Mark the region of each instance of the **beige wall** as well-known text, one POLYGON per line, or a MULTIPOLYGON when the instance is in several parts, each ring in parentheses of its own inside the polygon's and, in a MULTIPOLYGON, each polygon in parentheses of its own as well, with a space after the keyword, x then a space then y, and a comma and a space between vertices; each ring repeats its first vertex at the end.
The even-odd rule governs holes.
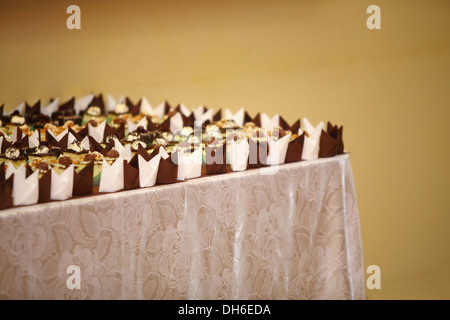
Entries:
POLYGON ((450 176, 449 172, 450 66, 450 3, 446 1, 371 1, 357 0, 335 1, 153 1, 0 1, 0 100, 10 109, 22 101, 38 98, 81 96, 91 91, 131 96, 135 100, 144 94, 154 106, 165 99, 174 104, 182 102, 191 108, 203 104, 213 108, 229 107, 235 110, 244 105, 253 115, 258 111, 281 114, 292 120, 306 116, 314 123, 326 119, 344 126, 344 140, 351 155, 359 204, 365 265, 378 264, 382 271, 382 290, 366 292, 369 299, 414 298, 450 298, 450 176), (66 7, 74 3, 81 7, 82 30, 70 31, 66 28, 66 7), (381 6, 382 29, 370 31, 366 27, 366 9, 371 3, 381 6))

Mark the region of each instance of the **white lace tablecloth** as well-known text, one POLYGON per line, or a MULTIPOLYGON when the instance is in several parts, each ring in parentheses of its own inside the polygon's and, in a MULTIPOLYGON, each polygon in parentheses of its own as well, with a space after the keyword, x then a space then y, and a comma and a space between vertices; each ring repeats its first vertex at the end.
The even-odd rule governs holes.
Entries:
POLYGON ((271 168, 266 168, 201 178, 175 184, 134 190, 0 211, 0 299, 13 299, 364 299, 364 273, 359 218, 351 166, 348 155, 340 155, 333 158, 279 165, 277 174, 267 174, 271 168), (67 271, 69 265, 80 266, 80 289, 69 289, 66 282, 70 275, 67 271))

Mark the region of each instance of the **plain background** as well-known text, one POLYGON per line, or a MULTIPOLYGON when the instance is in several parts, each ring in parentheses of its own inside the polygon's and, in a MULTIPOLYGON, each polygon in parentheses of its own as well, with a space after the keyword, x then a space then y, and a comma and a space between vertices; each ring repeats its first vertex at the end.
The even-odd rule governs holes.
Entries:
POLYGON ((344 141, 352 163, 360 214, 365 266, 375 264, 381 267, 381 290, 366 290, 367 299, 450 299, 450 172, 449 168, 450 72, 450 1, 419 1, 406 0, 253 1, 4 1, 0 0, 0 101, 10 110, 25 100, 31 103, 40 98, 45 104, 52 97, 59 97, 64 101, 73 95, 80 97, 92 92, 128 96, 134 101, 145 95, 154 107, 165 99, 174 105, 182 103, 191 108, 203 105, 215 109, 227 107, 235 111, 243 105, 253 116, 258 112, 279 113, 292 123, 300 117, 307 117, 314 125, 323 120, 344 126, 344 141), (81 7, 81 30, 68 30, 66 9, 72 3, 81 7), (381 30, 368 30, 366 7, 376 3, 381 9, 381 30))

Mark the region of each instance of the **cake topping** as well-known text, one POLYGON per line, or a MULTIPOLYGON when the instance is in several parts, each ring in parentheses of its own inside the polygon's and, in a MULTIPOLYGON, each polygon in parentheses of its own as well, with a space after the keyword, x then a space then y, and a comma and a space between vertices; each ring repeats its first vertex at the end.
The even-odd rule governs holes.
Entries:
POLYGON ((160 138, 156 138, 154 142, 155 142, 155 144, 162 146, 168 146, 168 142, 163 138, 159 137, 160 138))
POLYGON ((109 158, 117 158, 121 155, 119 153, 116 149, 112 149, 109 151, 108 152, 106 156, 109 158))
POLYGON ((167 141, 171 141, 173 140, 173 136, 172 133, 168 132, 164 132, 161 134, 163 138, 167 141))
POLYGON ((39 146, 35 148, 35 154, 43 155, 44 154, 48 154, 50 150, 48 146, 42 144, 40 145, 39 146))
POLYGON ((14 160, 19 158, 20 156, 20 150, 18 148, 12 147, 10 147, 5 150, 5 154, 6 158, 14 160))
POLYGON ((100 107, 96 106, 91 106, 87 109, 86 113, 91 116, 99 116, 101 114, 101 110, 100 107))
POLYGON ((145 133, 146 131, 144 127, 142 126, 138 126, 135 131, 135 132, 140 133, 145 133))
POLYGON ((132 142, 137 140, 140 139, 140 134, 137 132, 131 132, 133 133, 129 133, 127 138, 126 141, 128 142, 132 142))
POLYGON ((115 107, 115 113, 118 114, 124 114, 129 112, 129 109, 127 105, 123 104, 117 104, 115 107))
POLYGON ((223 123, 222 128, 225 129, 229 129, 237 127, 235 121, 233 120, 227 120, 223 123))
POLYGON ((105 142, 108 144, 109 143, 115 138, 117 138, 117 135, 115 134, 111 135, 110 135, 105 138, 105 142))
POLYGON ((126 123, 126 120, 124 118, 120 117, 117 117, 119 118, 115 118, 113 121, 114 126, 115 125, 119 125, 119 126, 126 123))
POLYGON ((183 127, 180 131, 180 135, 187 136, 191 135, 194 131, 192 127, 185 126, 187 127, 183 127))
POLYGON ((65 168, 68 168, 72 163, 72 161, 70 157, 67 156, 63 156, 58 159, 58 161, 59 163, 65 166, 65 168))
POLYGON ((193 135, 192 135, 188 138, 187 142, 191 143, 192 144, 199 144, 201 142, 199 138, 197 136, 193 135))
POLYGON ((70 144, 69 149, 77 153, 81 152, 86 151, 84 148, 82 143, 76 140, 70 144))
POLYGON ((139 145, 140 145, 144 148, 146 148, 147 147, 146 143, 140 140, 136 140, 132 143, 131 148, 131 150, 136 151, 138 150, 139 145))
POLYGON ((96 154, 92 153, 87 153, 84 158, 84 161, 97 161, 97 157, 96 154))
POLYGON ((220 130, 219 126, 218 126, 215 124, 208 124, 205 129, 205 131, 211 131, 209 130, 218 131, 220 130))
POLYGON ((39 161, 36 166, 36 169, 40 170, 41 172, 45 172, 49 170, 49 168, 48 164, 44 161, 39 161))
POLYGON ((22 116, 18 115, 14 115, 11 119, 11 123, 14 124, 21 125, 25 124, 25 118, 22 116))

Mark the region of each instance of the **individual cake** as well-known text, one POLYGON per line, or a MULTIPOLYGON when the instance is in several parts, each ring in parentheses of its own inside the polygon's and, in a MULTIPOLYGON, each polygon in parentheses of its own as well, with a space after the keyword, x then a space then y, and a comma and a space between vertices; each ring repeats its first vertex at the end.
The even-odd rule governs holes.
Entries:
POLYGON ((15 111, 9 120, 9 122, 7 122, 4 124, 8 129, 9 132, 13 132, 15 127, 18 126, 22 126, 26 124, 26 120, 24 116, 20 115, 17 111, 15 111))
POLYGON ((50 162, 54 160, 56 161, 61 154, 62 153, 60 148, 56 147, 50 147, 47 143, 43 142, 36 148, 29 149, 28 154, 28 162, 31 163, 36 159, 40 160, 44 160, 49 163, 50 162))
POLYGON ((226 148, 227 145, 225 140, 221 139, 220 140, 213 137, 210 137, 205 143, 204 154, 205 152, 204 158, 205 158, 204 162, 206 167, 206 174, 221 174, 226 172, 227 155, 226 148))
POLYGON ((123 103, 120 103, 116 105, 113 112, 109 112, 108 115, 108 119, 112 122, 117 118, 122 118, 126 115, 128 115, 130 110, 128 106, 127 105, 123 103))
POLYGON ((101 171, 104 157, 100 152, 94 151, 93 152, 89 152, 85 154, 83 160, 79 161, 78 166, 77 164, 76 172, 79 172, 85 168, 88 164, 92 162, 93 164, 93 183, 94 185, 98 185, 100 180, 101 171))
POLYGON ((120 153, 115 148, 112 148, 112 149, 108 151, 105 157, 105 159, 111 166, 118 157, 119 159, 120 153))
POLYGON ((141 147, 145 149, 149 149, 149 145, 143 141, 141 140, 136 140, 131 143, 130 148, 132 152, 132 156, 133 155, 137 152, 139 147, 141 147))
POLYGON ((191 135, 194 133, 194 129, 192 127, 188 126, 184 126, 182 129, 178 130, 175 132, 173 137, 174 141, 178 142, 182 141, 186 141, 190 135, 191 135))
POLYGON ((262 129, 257 129, 252 136, 248 138, 249 144, 249 168, 258 168, 267 165, 267 160, 269 149, 268 151, 269 146, 267 141, 268 137, 262 129))
POLYGON ((63 155, 58 158, 57 162, 53 162, 53 160, 50 164, 54 171, 58 174, 60 174, 67 168, 71 165, 73 164, 73 162, 71 158, 63 155))
POLYGON ((83 160, 85 156, 89 151, 90 150, 85 149, 83 145, 80 141, 75 140, 71 143, 67 149, 63 151, 63 155, 66 156, 70 157, 74 163, 78 163, 83 160))
POLYGON ((127 137, 121 142, 125 143, 132 144, 134 141, 139 140, 144 142, 147 146, 151 144, 157 135, 153 132, 146 130, 141 126, 139 126, 136 130, 130 133, 128 133, 127 137))
POLYGON ((98 123, 99 123, 106 120, 106 116, 105 105, 102 94, 98 94, 100 95, 95 96, 87 108, 83 113, 82 120, 82 124, 88 123, 90 120, 94 120, 98 123))
POLYGON ((47 160, 45 159, 34 158, 32 162, 29 162, 29 164, 32 170, 34 171, 39 170, 39 178, 42 178, 51 168, 51 161, 47 162, 47 160))
POLYGON ((0 155, 0 164, 5 163, 6 165, 11 164, 12 164, 17 168, 19 168, 22 164, 26 164, 27 162, 27 158, 25 150, 21 148, 15 143, 14 145, 6 149, 4 153, 0 155))

